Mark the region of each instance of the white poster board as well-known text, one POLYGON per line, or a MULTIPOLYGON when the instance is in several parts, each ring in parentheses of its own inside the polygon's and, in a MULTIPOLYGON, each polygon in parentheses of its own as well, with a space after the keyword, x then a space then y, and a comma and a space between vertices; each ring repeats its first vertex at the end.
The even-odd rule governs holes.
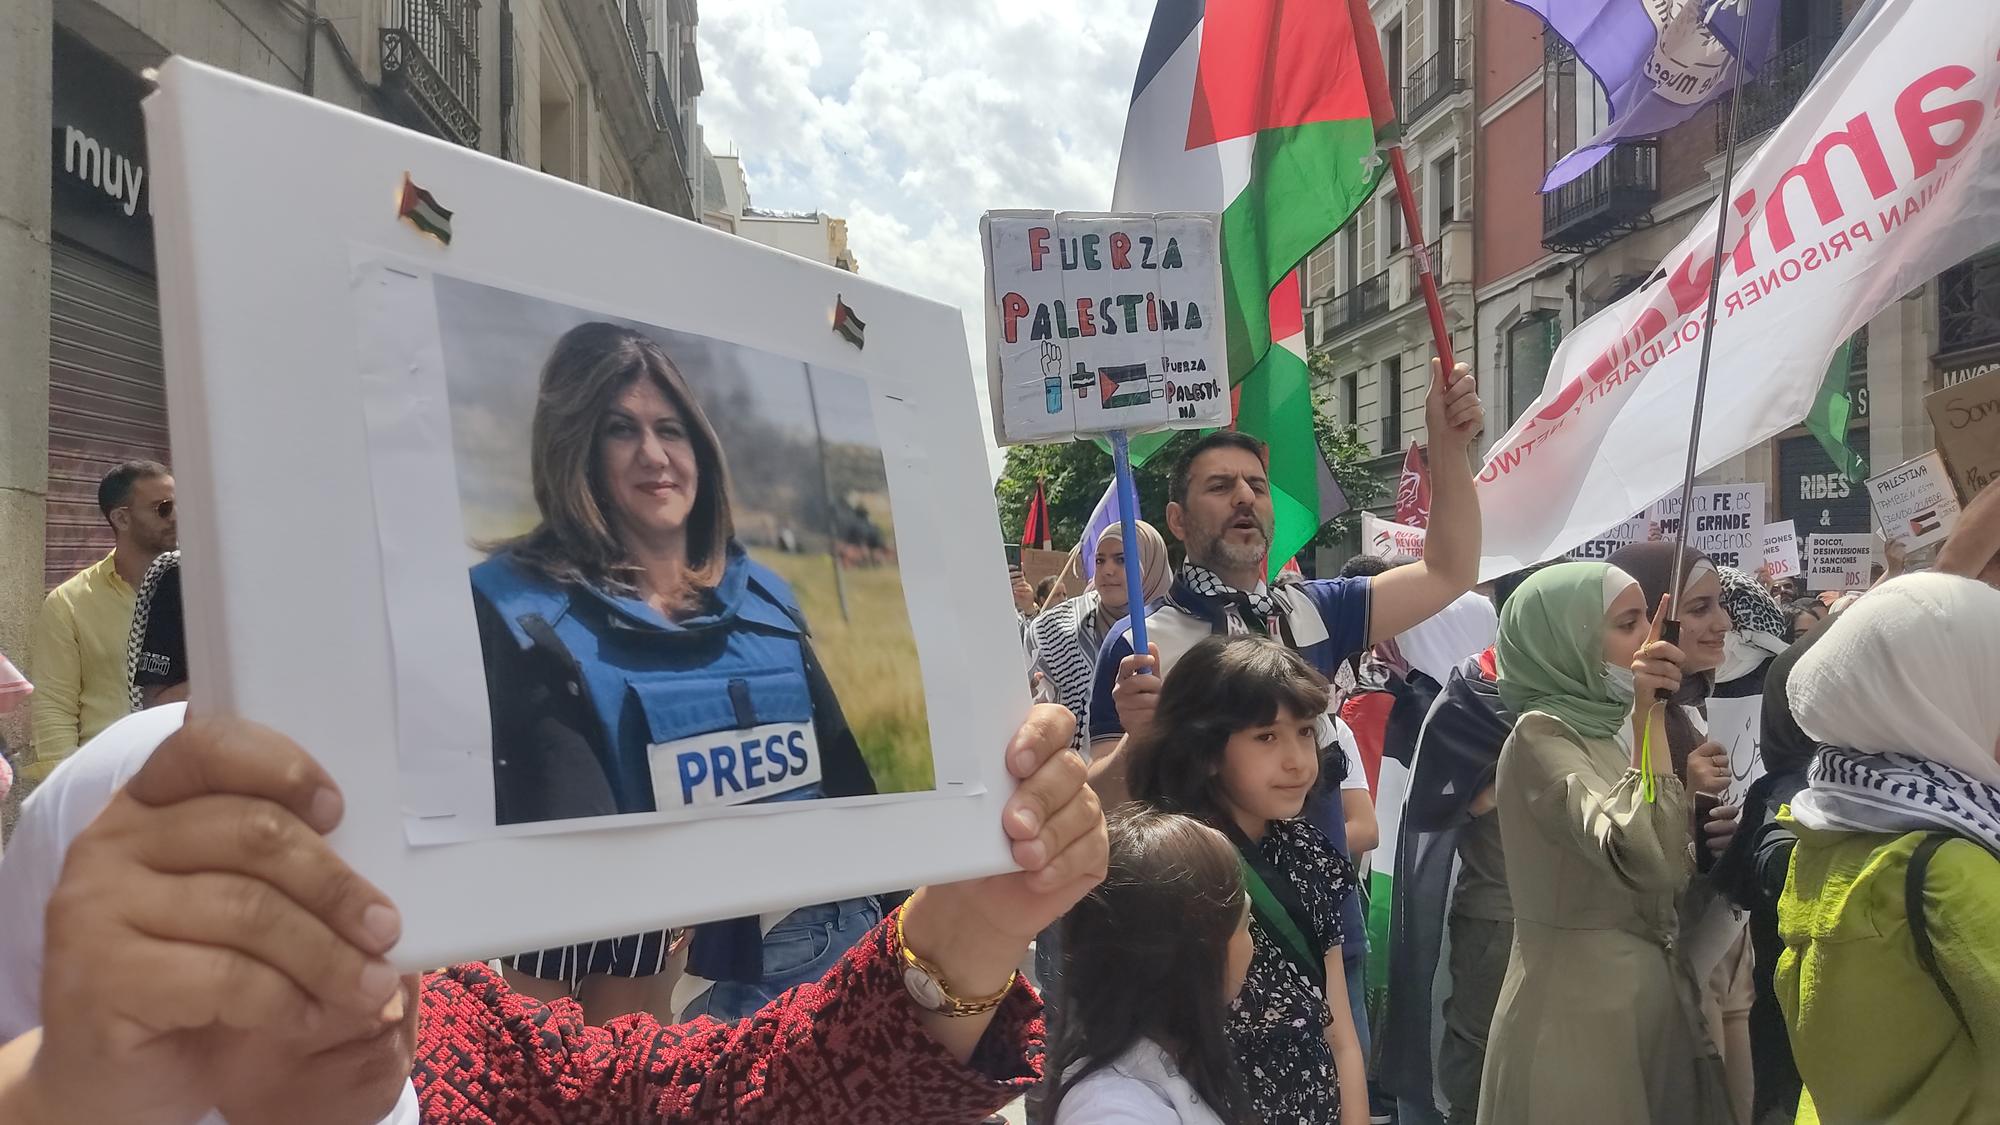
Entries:
POLYGON ((1807 536, 1807 589, 1817 591, 1843 591, 1864 589, 1869 585, 1874 536, 1864 533, 1815 533, 1807 536))
POLYGON ((1227 426, 1231 420, 1217 216, 1196 213, 1116 214, 1015 210, 990 212, 980 222, 985 265, 989 392, 998 444, 1063 440, 1120 429, 1130 432, 1227 426))
POLYGON ((1935 449, 1866 481, 1884 536, 1911 552, 1943 541, 1955 527, 1961 508, 1948 471, 1935 449))
POLYGON ((1770 580, 1798 577, 1801 572, 1799 545, 1794 520, 1788 520, 1765 524, 1763 555, 1763 562, 1770 580))
MULTIPOLYGON (((145 105, 154 174, 165 356, 176 475, 188 501, 181 524, 195 710, 248 716, 294 737, 329 768, 347 802, 333 845, 401 907, 405 934, 392 959, 405 970, 995 873, 1012 867, 996 818, 1012 786, 1001 753, 1029 704, 982 446, 959 315, 952 308, 335 107, 176 58, 145 105), (734 470, 729 493, 703 493, 694 475, 628 482, 666 506, 677 492, 729 497, 738 514, 733 542, 793 589, 824 667, 844 623, 831 595, 838 560, 848 594, 906 621, 925 716, 914 725, 935 774, 926 789, 880 796, 736 804, 737 786, 794 781, 767 739, 729 755, 665 737, 644 752, 707 754, 687 807, 500 825, 490 669, 467 568, 488 551, 478 489, 505 484, 465 470, 480 449, 514 450, 513 481, 525 471, 524 420, 505 406, 557 359, 546 338, 487 373, 471 345, 581 318, 662 353, 692 388, 734 470), (811 448, 805 429, 872 468, 880 493, 837 475, 759 487, 765 449, 726 448, 753 421, 788 451, 811 448), (824 488, 837 519, 822 534, 782 526, 781 492, 824 488), (449 242, 397 214, 405 175, 433 196, 449 242), (837 299, 867 324, 865 350, 831 329, 837 299)), ((745 691, 683 693, 733 703, 799 733, 797 680, 758 674, 745 691)), ((578 586, 576 611, 635 613, 578 586)), ((649 725, 659 721, 646 685, 629 678, 649 725)), ((775 595, 759 608, 764 626, 784 634, 775 595)), ((864 702, 837 687, 852 721, 864 702)))
MULTIPOLYGON (((1691 495, 1693 518, 1687 544, 1707 555, 1715 564, 1754 573, 1762 563, 1766 487, 1760 483, 1718 485, 1697 485, 1691 495)), ((1673 540, 1678 533, 1680 518, 1680 493, 1675 491, 1626 521, 1570 549, 1566 554, 1574 559, 1601 560, 1625 546, 1640 542, 1673 540)))
POLYGON ((1365 511, 1362 515, 1362 554, 1381 559, 1410 558, 1422 558, 1427 530, 1379 518, 1365 511))

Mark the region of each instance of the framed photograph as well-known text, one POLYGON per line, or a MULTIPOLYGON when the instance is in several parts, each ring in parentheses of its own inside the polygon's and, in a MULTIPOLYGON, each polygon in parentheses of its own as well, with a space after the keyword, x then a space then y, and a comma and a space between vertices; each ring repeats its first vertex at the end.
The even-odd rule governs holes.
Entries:
POLYGON ((407 968, 805 905, 1006 869, 997 813, 1011 787, 1001 754, 1028 701, 961 322, 956 310, 458 147, 177 59, 146 106, 157 189, 162 299, 175 470, 190 498, 183 524, 194 708, 243 714, 290 734, 329 766, 348 800, 336 846, 403 907, 407 927, 395 959, 407 968))

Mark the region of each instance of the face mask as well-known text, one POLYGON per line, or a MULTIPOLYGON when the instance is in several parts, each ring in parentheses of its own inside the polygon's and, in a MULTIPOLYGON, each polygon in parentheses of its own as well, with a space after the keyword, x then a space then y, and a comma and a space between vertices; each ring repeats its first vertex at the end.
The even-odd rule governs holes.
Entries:
POLYGON ((1620 701, 1629 701, 1634 698, 1636 691, 1635 675, 1630 667, 1623 667, 1605 661, 1604 668, 1605 680, 1613 696, 1620 701))

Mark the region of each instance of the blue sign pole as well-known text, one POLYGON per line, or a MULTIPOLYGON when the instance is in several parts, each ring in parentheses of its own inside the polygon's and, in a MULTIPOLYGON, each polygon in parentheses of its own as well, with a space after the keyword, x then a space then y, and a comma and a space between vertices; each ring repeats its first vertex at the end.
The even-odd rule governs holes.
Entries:
POLYGON ((1128 592, 1128 610, 1130 614, 1130 635, 1134 654, 1149 655, 1146 629, 1146 606, 1143 596, 1139 538, 1136 530, 1138 501, 1130 464, 1128 438, 1126 430, 1116 429, 1108 434, 1113 453, 1125 558, 1124 574, 1128 592))

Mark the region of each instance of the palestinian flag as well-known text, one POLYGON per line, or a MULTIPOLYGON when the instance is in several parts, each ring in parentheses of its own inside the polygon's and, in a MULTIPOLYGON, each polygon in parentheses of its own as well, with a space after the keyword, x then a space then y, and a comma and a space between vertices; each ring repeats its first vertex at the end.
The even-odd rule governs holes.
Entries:
POLYGON ((451 219, 453 212, 442 207, 429 192, 416 185, 406 171, 398 197, 398 217, 407 220, 420 231, 446 245, 452 240, 451 219))
POLYGON ((1026 514, 1020 542, 1023 547, 1049 549, 1052 537, 1047 499, 1043 480, 1038 477, 1026 514))
POLYGON ((844 297, 837 296, 832 329, 844 339, 859 349, 865 346, 865 324, 844 301, 844 297))
MULTIPOLYGON (((1318 466, 1296 278, 1279 295, 1274 292, 1311 250, 1335 232, 1372 194, 1382 171, 1377 142, 1394 121, 1376 34, 1363 0, 1159 0, 1142 54, 1126 127, 1113 204, 1115 211, 1220 211, 1230 375, 1238 390, 1237 426, 1270 444, 1277 531, 1270 556, 1279 567, 1318 530, 1318 466)), ((1133 444, 1135 461, 1156 450, 1165 438, 1151 434, 1133 444)))

